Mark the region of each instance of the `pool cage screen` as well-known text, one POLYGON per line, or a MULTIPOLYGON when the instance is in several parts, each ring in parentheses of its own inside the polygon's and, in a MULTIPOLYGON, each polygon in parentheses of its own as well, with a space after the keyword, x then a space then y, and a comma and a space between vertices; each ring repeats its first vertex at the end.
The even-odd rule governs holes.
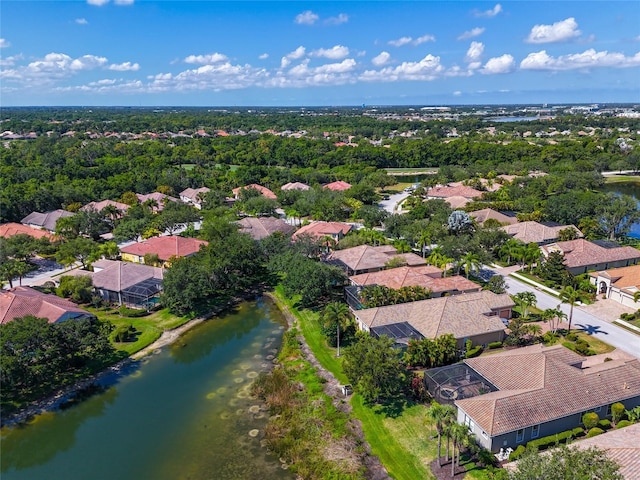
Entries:
POLYGON ((462 363, 426 370, 424 376, 425 385, 430 394, 438 403, 445 404, 453 404, 455 400, 470 398, 480 395, 498 390, 497 388, 476 372, 467 365, 462 363))

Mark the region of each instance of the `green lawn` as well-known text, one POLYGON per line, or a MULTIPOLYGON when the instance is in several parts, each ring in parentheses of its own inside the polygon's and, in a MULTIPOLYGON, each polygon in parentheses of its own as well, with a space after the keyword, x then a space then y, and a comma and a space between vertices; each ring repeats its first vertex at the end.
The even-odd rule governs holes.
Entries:
MULTIPOLYGON (((371 407, 364 404, 360 396, 354 395, 351 401, 354 416, 362 422, 366 439, 373 451, 396 480, 412 480, 418 478, 434 479, 427 465, 435 458, 438 443, 431 438, 434 434, 434 429, 426 423, 426 408, 422 405, 408 405, 396 414, 389 414, 380 406, 371 407)), ((279 286, 275 291, 276 301, 282 307, 286 307, 296 318, 307 343, 322 366, 328 370, 342 383, 349 383, 342 371, 340 358, 336 358, 336 349, 328 347, 317 322, 318 313, 310 310, 294 308, 295 302, 286 298, 279 286)))
POLYGON ((438 173, 438 167, 418 167, 412 168, 406 167, 408 168, 385 168, 384 170, 390 175, 395 175, 393 174, 400 175, 405 174, 424 173, 429 172, 438 173))
POLYGON ((621 183, 636 182, 640 182, 640 176, 636 175, 637 176, 629 175, 620 175, 618 176, 609 176, 605 178, 605 183, 609 184, 610 183, 621 183))
POLYGON ((186 323, 191 318, 185 317, 178 317, 172 314, 166 309, 153 312, 147 316, 136 318, 129 318, 120 316, 117 309, 104 310, 91 307, 82 307, 95 315, 101 320, 111 322, 116 328, 123 325, 132 325, 139 333, 135 341, 123 343, 114 342, 114 346, 119 350, 123 351, 130 355, 141 350, 152 343, 159 338, 163 331, 173 329, 186 323))

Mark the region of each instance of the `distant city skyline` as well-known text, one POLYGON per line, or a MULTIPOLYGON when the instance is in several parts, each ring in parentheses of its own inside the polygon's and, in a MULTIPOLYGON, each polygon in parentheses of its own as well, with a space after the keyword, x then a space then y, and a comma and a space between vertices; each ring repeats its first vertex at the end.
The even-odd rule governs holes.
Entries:
POLYGON ((0 6, 0 106, 325 106, 372 105, 436 105, 622 103, 640 103, 640 2, 634 1, 520 1, 484 2, 456 1, 348 1, 340 2, 121 0, 18 1, 4 0, 0 6))

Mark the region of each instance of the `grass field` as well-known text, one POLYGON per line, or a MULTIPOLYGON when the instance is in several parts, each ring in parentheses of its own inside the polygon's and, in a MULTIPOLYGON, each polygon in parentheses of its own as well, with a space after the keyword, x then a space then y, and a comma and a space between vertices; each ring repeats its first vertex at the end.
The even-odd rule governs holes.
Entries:
POLYGON ((621 183, 636 182, 640 183, 640 175, 621 175, 617 176, 609 176, 605 178, 605 183, 609 184, 610 183, 621 183))
MULTIPOLYGON (((354 395, 351 401, 354 416, 362 422, 366 440, 371 446, 373 453, 378 456, 391 475, 398 480, 429 479, 433 478, 428 466, 435 457, 438 443, 432 438, 434 429, 428 423, 426 416, 426 407, 422 405, 403 405, 402 408, 392 409, 379 406, 369 406, 364 404, 360 396, 354 395)), ((286 299, 280 287, 275 290, 276 301, 282 306, 286 306, 296 318, 307 343, 322 366, 329 371, 342 383, 349 383, 342 370, 341 359, 336 357, 336 349, 328 347, 322 334, 317 320, 319 314, 311 310, 295 308, 295 300, 286 299)))
POLYGON ((417 167, 415 168, 385 168, 384 170, 390 175, 409 175, 419 173, 438 173, 438 167, 417 167))
POLYGON ((166 309, 153 312, 147 316, 135 318, 124 317, 119 314, 117 309, 103 310, 90 307, 82 307, 95 315, 101 320, 110 322, 117 327, 125 325, 131 325, 139 332, 135 341, 123 343, 114 342, 114 346, 119 350, 123 351, 130 355, 141 350, 152 343, 159 338, 163 331, 173 329, 186 323, 191 318, 183 317, 178 317, 172 314, 166 309))

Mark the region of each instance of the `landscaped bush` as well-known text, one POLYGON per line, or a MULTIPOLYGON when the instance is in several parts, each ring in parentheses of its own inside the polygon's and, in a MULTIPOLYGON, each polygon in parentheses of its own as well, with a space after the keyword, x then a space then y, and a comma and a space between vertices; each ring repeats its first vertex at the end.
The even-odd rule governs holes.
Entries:
POLYGON ((583 429, 577 426, 576 428, 553 435, 534 440, 527 443, 527 448, 534 448, 538 450, 543 450, 547 448, 555 445, 559 443, 565 443, 569 440, 584 435, 583 429))
POLYGON ((509 456, 509 462, 517 460, 525 453, 526 449, 524 445, 519 445, 509 456))
POLYGON ((597 413, 593 412, 586 412, 582 417, 582 422, 585 427, 586 430, 590 430, 597 426, 599 421, 599 417, 597 413))
POLYGON ((601 434, 604 433, 604 430, 600 429, 602 428, 595 427, 591 429, 590 429, 586 436, 588 438, 590 438, 601 434))
POLYGON ((616 427, 617 429, 626 427, 633 424, 634 423, 628 420, 620 420, 616 425, 616 427))
POLYGON ((604 430, 607 430, 611 428, 612 427, 611 422, 611 421, 607 419, 603 419, 598 422, 598 427, 604 430))
POLYGON ((577 341, 579 337, 578 336, 576 333, 570 333, 566 335, 566 339, 570 341, 575 342, 577 341))
POLYGON ((129 342, 134 340, 136 335, 137 331, 131 324, 127 325, 120 325, 112 334, 112 339, 116 342, 129 342))
POLYGON ((492 342, 488 344, 488 349, 494 349, 501 348, 503 345, 504 344, 500 341, 495 341, 497 342, 492 342))
POLYGON ((547 346, 555 344, 558 340, 559 336, 555 333, 548 331, 542 335, 542 342, 547 346))
POLYGON ((465 357, 468 358, 473 358, 478 356, 483 352, 483 348, 481 344, 478 346, 474 347, 467 351, 465 357))
POLYGON ((611 405, 611 411, 612 421, 615 425, 616 424, 622 419, 625 413, 625 405, 620 402, 616 402, 611 405))
POLYGON ((129 318, 136 318, 146 316, 147 316, 151 313, 145 310, 133 309, 128 308, 124 306, 121 306, 118 310, 118 312, 121 316, 129 318))

